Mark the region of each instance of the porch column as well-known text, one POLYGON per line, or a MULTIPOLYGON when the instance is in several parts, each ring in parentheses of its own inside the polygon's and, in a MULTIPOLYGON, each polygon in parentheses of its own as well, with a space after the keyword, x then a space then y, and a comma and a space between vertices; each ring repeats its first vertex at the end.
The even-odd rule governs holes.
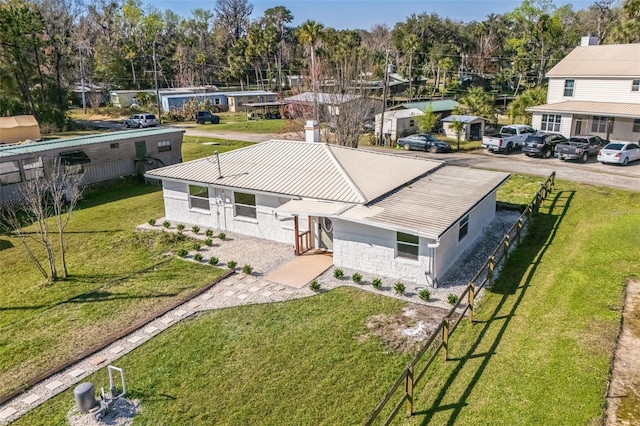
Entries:
POLYGON ((298 216, 294 214, 294 226, 295 250, 295 254, 296 256, 300 255, 299 238, 299 225, 298 216))
POLYGON ((309 231, 307 235, 307 249, 311 249, 312 247, 312 241, 313 237, 312 230, 312 218, 309 214, 308 219, 308 231, 309 231))

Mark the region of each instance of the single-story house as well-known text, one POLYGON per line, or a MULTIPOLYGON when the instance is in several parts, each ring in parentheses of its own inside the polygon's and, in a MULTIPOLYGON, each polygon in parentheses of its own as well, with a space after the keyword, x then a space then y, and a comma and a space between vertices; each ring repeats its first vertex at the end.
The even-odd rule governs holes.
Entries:
POLYGON ((222 92, 213 92, 209 93, 187 94, 176 94, 161 96, 162 102, 162 111, 168 111, 183 110, 184 105, 194 100, 198 105, 203 104, 214 106, 222 110, 227 110, 227 96, 222 92))
MULTIPOLYGON (((365 110, 366 114, 363 118, 365 120, 370 120, 374 118, 374 114, 382 109, 382 102, 378 100, 363 97, 362 95, 350 94, 320 92, 318 95, 318 102, 319 108, 324 109, 329 117, 335 117, 340 115, 340 109, 345 108, 344 105, 351 104, 355 108, 359 108, 365 110), (353 102, 359 102, 357 105, 353 102)), ((287 110, 294 116, 301 116, 300 110, 306 110, 311 111, 314 104, 314 92, 303 92, 283 99, 283 101, 287 106, 287 110)))
POLYGON ((449 138, 457 139, 457 134, 450 126, 453 120, 464 123, 463 131, 460 137, 460 141, 472 141, 481 140, 484 133, 484 127, 486 119, 477 116, 455 115, 450 115, 440 120, 442 121, 444 134, 449 138))
POLYGON ((181 149, 184 130, 169 128, 148 128, 137 130, 119 131, 79 137, 31 143, 0 146, 0 204, 21 199, 19 184, 24 181, 44 176, 53 166, 55 160, 59 160, 65 167, 67 173, 84 173, 81 184, 86 185, 118 178, 124 176, 137 175, 142 178, 145 172, 154 168, 172 165, 182 161, 181 149))
POLYGON ((450 99, 445 99, 443 100, 426 101, 408 102, 402 103, 390 108, 389 110, 393 110, 410 109, 415 108, 424 111, 431 107, 432 112, 439 114, 441 119, 446 117, 452 114, 453 110, 458 106, 458 102, 454 100, 450 99))
MULTIPOLYGON (((443 162, 308 141, 272 140, 215 156, 148 171, 145 176, 162 181, 166 219, 291 244, 297 255, 312 248, 332 252, 334 265, 373 273, 388 277, 434 286, 464 250, 471 246, 496 214, 496 190, 509 178, 509 174, 444 165, 443 162)), ((317 137, 317 131, 307 131, 307 135, 317 137)))
POLYGON ((0 144, 9 144, 26 141, 37 141, 41 139, 39 124, 33 115, 21 115, 20 116, 0 117, 0 144))
POLYGON ((225 95, 227 99, 228 110, 231 112, 235 112, 246 111, 244 104, 251 103, 273 102, 276 101, 277 95, 273 92, 261 90, 255 90, 251 91, 223 92, 219 92, 225 95))
MULTIPOLYGON (((138 97, 139 93, 147 93, 155 99, 156 91, 152 89, 144 89, 142 90, 111 90, 109 93, 109 98, 112 105, 116 107, 126 108, 134 105, 141 106, 138 97)), ((201 87, 168 88, 162 88, 157 91, 160 98, 160 104, 164 105, 163 99, 165 96, 184 95, 190 95, 206 93, 213 90, 217 90, 216 86, 206 87, 201 87)))
MULTIPOLYGON (((418 132, 418 125, 416 117, 425 114, 421 110, 414 108, 405 109, 389 111, 384 114, 383 133, 391 141, 395 141, 401 137, 418 132)), ((382 118, 382 114, 376 114, 375 119, 375 126, 374 130, 376 137, 380 137, 380 122, 382 118)))

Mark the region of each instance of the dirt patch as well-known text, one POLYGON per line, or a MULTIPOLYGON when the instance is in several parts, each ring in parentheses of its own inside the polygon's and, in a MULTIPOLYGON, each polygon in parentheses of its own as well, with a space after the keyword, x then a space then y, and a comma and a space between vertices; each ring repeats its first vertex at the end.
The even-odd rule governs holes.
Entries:
POLYGON ((379 337, 390 351, 414 354, 421 348, 423 343, 436 329, 448 311, 444 309, 419 305, 412 305, 404 308, 395 314, 389 315, 377 315, 367 318, 367 325, 369 332, 360 338, 365 339, 373 335, 379 337))
POLYGON ((628 283, 626 294, 622 328, 615 354, 612 376, 607 397, 606 426, 621 425, 635 425, 640 424, 640 280, 628 283))

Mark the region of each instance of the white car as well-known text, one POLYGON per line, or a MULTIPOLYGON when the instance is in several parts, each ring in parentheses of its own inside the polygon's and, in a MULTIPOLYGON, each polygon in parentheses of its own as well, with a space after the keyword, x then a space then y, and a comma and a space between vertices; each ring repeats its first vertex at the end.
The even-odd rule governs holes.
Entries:
POLYGON ((625 142, 613 142, 608 144, 598 152, 597 161, 603 163, 621 164, 625 166, 630 162, 640 159, 640 148, 637 143, 625 142))

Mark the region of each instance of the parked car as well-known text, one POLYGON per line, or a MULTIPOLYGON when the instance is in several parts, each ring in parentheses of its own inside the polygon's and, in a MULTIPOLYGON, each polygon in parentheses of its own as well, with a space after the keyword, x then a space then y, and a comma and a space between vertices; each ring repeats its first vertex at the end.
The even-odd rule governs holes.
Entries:
POLYGON ((548 159, 554 155, 555 146, 559 143, 563 143, 568 140, 563 135, 555 133, 548 133, 543 131, 539 131, 528 135, 522 145, 522 151, 529 156, 540 156, 548 159))
POLYGON ((625 142, 613 142, 608 144, 598 152, 597 159, 598 162, 602 163, 621 164, 625 166, 630 162, 640 159, 640 148, 637 143, 625 142))
POLYGON ((218 124, 220 121, 220 117, 216 115, 213 115, 210 111, 206 110, 204 111, 197 111, 194 115, 194 120, 199 124, 206 124, 204 123, 209 122, 212 124, 218 124))
POLYGON ((509 125, 507 126, 503 126, 498 134, 489 135, 483 136, 482 142, 482 146, 493 152, 505 152, 508 154, 514 150, 519 149, 524 141, 530 134, 535 133, 536 130, 527 125, 509 125))
POLYGON ((587 161, 589 156, 596 155, 599 149, 606 145, 610 141, 602 139, 598 136, 571 136, 568 142, 556 145, 555 156, 563 160, 569 159, 572 160, 581 160, 583 163, 587 161))
POLYGON ((405 150, 412 150, 410 149, 428 151, 432 153, 441 152, 451 152, 452 150, 450 145, 446 142, 438 140, 436 137, 430 134, 415 134, 404 137, 397 140, 396 145, 397 147, 401 147, 405 150))
POLYGON ((136 127, 140 128, 153 127, 159 125, 155 115, 147 113, 137 113, 132 115, 124 120, 124 124, 126 128, 136 127))

